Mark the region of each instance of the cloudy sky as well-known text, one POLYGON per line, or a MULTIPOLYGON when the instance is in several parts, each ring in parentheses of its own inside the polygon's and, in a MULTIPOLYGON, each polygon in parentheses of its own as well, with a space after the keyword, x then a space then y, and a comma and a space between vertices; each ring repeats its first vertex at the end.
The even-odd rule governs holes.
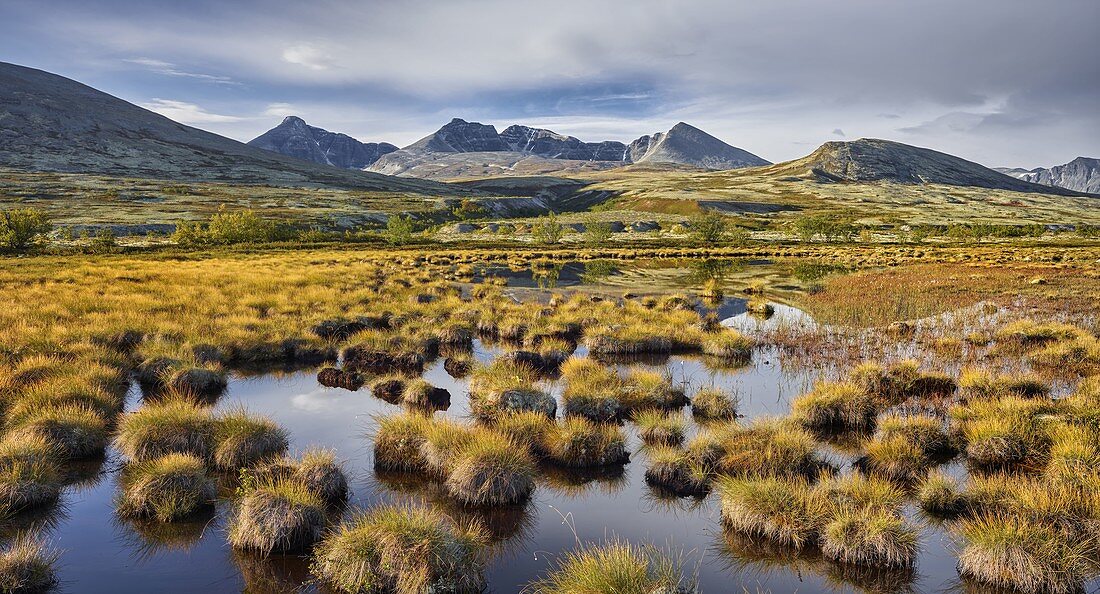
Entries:
POLYGON ((630 140, 686 120, 733 144, 775 161, 799 157, 828 140, 880 137, 943 150, 989 165, 1050 166, 1081 155, 1100 156, 1100 0, 593 0, 406 0, 314 1, 0 0, 0 59, 62 74, 189 124, 244 141, 258 135, 292 113, 312 124, 367 140, 409 144, 455 116, 503 126, 514 123, 543 126, 587 140, 630 140))

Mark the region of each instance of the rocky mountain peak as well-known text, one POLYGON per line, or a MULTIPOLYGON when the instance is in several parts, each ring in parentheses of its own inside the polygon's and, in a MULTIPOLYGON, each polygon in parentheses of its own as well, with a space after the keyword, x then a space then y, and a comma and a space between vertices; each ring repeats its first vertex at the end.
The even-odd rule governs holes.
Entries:
POLYGON ((705 132, 684 122, 678 122, 668 132, 642 136, 631 143, 628 148, 630 160, 635 163, 665 163, 680 164, 712 169, 731 169, 771 164, 769 162, 745 150, 732 146, 705 132))
POLYGON ((301 117, 291 115, 284 118, 279 125, 248 143, 253 146, 311 162, 349 169, 365 169, 384 155, 397 150, 397 146, 387 143, 364 143, 344 134, 330 132, 324 129, 308 125, 301 117))

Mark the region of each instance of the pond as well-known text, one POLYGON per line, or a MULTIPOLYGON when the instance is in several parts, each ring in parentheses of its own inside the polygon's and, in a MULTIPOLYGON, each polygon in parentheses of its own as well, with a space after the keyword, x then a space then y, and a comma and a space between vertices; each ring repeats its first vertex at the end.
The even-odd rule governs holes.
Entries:
MULTIPOLYGON (((290 372, 253 376, 233 375, 218 408, 243 405, 253 412, 268 415, 291 433, 293 452, 317 445, 335 450, 352 480, 351 510, 390 501, 420 501, 463 517, 476 517, 487 524, 497 543, 486 571, 490 592, 513 593, 547 570, 555 559, 578 543, 620 538, 633 542, 649 542, 683 556, 689 571, 696 571, 703 592, 946 591, 959 586, 949 541, 940 528, 925 523, 912 508, 907 511, 913 522, 924 526, 920 557, 913 571, 884 573, 832 564, 808 554, 796 557, 770 553, 759 544, 728 538, 720 526, 717 496, 700 499, 668 497, 645 483, 646 453, 631 424, 625 425, 632 460, 620 469, 584 473, 545 469, 528 504, 482 513, 463 509, 445 499, 436 487, 418 478, 374 471, 371 436, 376 415, 398 413, 401 409, 372 396, 367 388, 355 392, 319 385, 315 369, 290 372)), ((232 551, 226 541, 227 498, 223 497, 214 514, 199 521, 166 528, 119 521, 113 512, 121 461, 113 451, 101 466, 85 473, 65 494, 62 505, 43 521, 50 542, 64 551, 58 568, 62 591, 98 593, 268 592, 325 591, 311 581, 306 558, 290 556, 261 558, 232 551)), ((719 386, 740 395, 739 413, 748 419, 787 413, 791 399, 831 372, 828 368, 798 368, 782 364, 778 352, 758 348, 749 364, 731 369, 696 356, 673 356, 640 364, 665 371, 690 394, 701 387, 719 386)), ((425 369, 424 378, 452 393, 450 408, 437 414, 464 419, 470 414, 466 380, 449 376, 440 358, 425 369)), ((803 313, 784 307, 768 322, 737 311, 740 300, 728 300, 722 306, 726 325, 745 328, 752 324, 813 323, 803 313)), ((485 363, 503 351, 475 340, 474 356, 485 363)), ((832 461, 844 469, 852 461, 848 453, 822 445, 832 461)), ((141 395, 135 388, 129 396, 128 410, 140 406, 141 395)), ((548 381, 547 387, 560 396, 561 381, 548 381)))

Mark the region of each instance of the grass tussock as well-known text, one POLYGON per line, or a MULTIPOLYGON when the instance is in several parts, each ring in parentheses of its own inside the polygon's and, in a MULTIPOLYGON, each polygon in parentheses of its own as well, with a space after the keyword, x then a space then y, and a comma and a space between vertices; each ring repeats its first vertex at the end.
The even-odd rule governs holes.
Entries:
POLYGON ((528 499, 534 488, 536 470, 533 458, 525 452, 520 444, 496 432, 473 430, 474 437, 462 447, 455 459, 444 484, 448 493, 462 503, 470 505, 500 505, 520 503, 528 499))
POLYGON ((473 525, 456 523, 441 513, 427 508, 417 507, 383 506, 364 512, 343 525, 317 545, 312 572, 322 581, 339 591, 351 594, 365 592, 394 592, 398 594, 415 594, 425 592, 453 592, 457 594, 479 592, 484 588, 483 570, 488 543, 488 535, 473 525))
POLYGON ((959 385, 961 396, 965 399, 997 399, 1007 397, 1032 398, 1045 398, 1049 396, 1050 388, 1041 378, 1033 375, 997 375, 988 370, 969 368, 963 370, 959 379, 959 385))
POLYGON ((432 423, 428 417, 414 413, 377 417, 373 448, 375 468, 380 470, 403 471, 422 471, 426 469, 426 462, 421 452, 421 447, 425 440, 425 435, 432 423))
POLYGON ((79 404, 62 404, 44 407, 28 413, 10 430, 12 434, 24 436, 36 436, 46 439, 55 447, 59 457, 72 460, 89 458, 101 455, 105 450, 108 439, 107 420, 95 410, 79 404))
POLYGON ((520 411, 501 415, 496 418, 492 426, 495 431, 507 437, 536 457, 541 457, 543 453, 543 444, 547 435, 555 429, 555 422, 543 414, 532 411, 520 411))
POLYGON ((702 339, 702 351, 708 355, 724 359, 745 360, 750 358, 755 342, 750 338, 732 329, 727 329, 722 331, 709 334, 702 339))
POLYGON ((585 593, 596 594, 673 592, 687 594, 694 594, 698 591, 694 581, 685 576, 682 561, 650 545, 634 545, 620 541, 614 541, 601 545, 589 545, 565 555, 546 576, 531 583, 522 591, 526 594, 562 594, 585 593))
POLYGON ((557 465, 574 468, 598 467, 626 463, 629 458, 625 438, 621 429, 617 426, 597 423, 578 417, 566 417, 544 437, 542 448, 546 455, 547 460, 557 465))
POLYGON ((632 412, 650 409, 672 410, 681 408, 689 402, 682 388, 674 384, 670 376, 666 373, 640 368, 634 368, 629 371, 622 386, 621 402, 626 410, 632 412))
POLYGON ((946 518, 953 518, 967 510, 967 498, 957 480, 945 473, 937 472, 928 475, 919 485, 916 494, 917 501, 922 510, 933 517, 946 518))
POLYGON ((716 486, 721 502, 721 515, 724 526, 731 530, 749 536, 761 537, 780 545, 800 549, 813 545, 818 541, 820 531, 829 511, 828 501, 806 481, 770 477, 758 478, 739 478, 726 476, 718 478, 716 486))
POLYGON ((278 477, 270 480, 262 480, 251 486, 237 504, 228 529, 229 542, 234 548, 257 551, 264 554, 302 551, 313 545, 319 539, 326 520, 323 500, 304 484, 296 480, 278 477))
POLYGON ((0 441, 0 512, 6 513, 15 512, 47 506, 57 501, 62 487, 60 472, 56 460, 57 448, 49 440, 39 435, 28 434, 20 435, 9 435, 0 441))
POLYGON ((122 454, 132 461, 139 462, 174 453, 190 454, 201 459, 211 458, 215 421, 210 409, 184 398, 176 397, 146 404, 137 410, 122 417, 115 439, 115 445, 122 454))
POLYGON ((289 437, 286 431, 269 418, 252 414, 241 408, 232 408, 217 415, 214 421, 213 440, 213 462, 220 470, 235 471, 283 455, 289 446, 289 437))
POLYGON ((562 394, 563 411, 567 417, 576 416, 596 422, 608 422, 617 420, 625 413, 622 400, 623 382, 619 375, 609 368, 592 359, 574 357, 565 361, 561 367, 561 374, 565 384, 562 394))
POLYGON ((1014 514, 996 513, 981 513, 973 517, 963 519, 953 528, 961 543, 958 566, 960 574, 965 578, 986 585, 1031 594, 1071 594, 1082 590, 1084 582, 1095 574, 1095 564, 1089 553, 1089 543, 1069 538, 1055 527, 1014 514))
POLYGON ((813 478, 829 468, 825 459, 818 453, 816 440, 804 430, 783 419, 759 419, 747 426, 732 425, 715 430, 721 452, 716 466, 721 473, 737 476, 745 475, 813 478))
POLYGON ((736 419, 739 400, 736 395, 717 388, 706 388, 698 391, 691 400, 691 407, 694 418, 705 421, 716 420, 727 421, 736 419))
POLYGON ((44 541, 27 534, 20 534, 0 550, 0 592, 11 593, 44 593, 53 589, 57 583, 56 568, 60 555, 49 547, 44 541))
POLYGON ((521 411, 534 411, 552 418, 556 415, 557 403, 553 397, 536 386, 538 374, 534 368, 508 359, 501 358, 486 366, 477 366, 471 374, 469 386, 471 410, 478 418, 491 419, 502 413, 521 411))
POLYGON ((791 406, 791 418, 807 428, 817 430, 857 430, 872 428, 878 411, 874 399, 864 390, 852 383, 818 382, 811 391, 795 399, 791 406))
POLYGON ((945 375, 922 371, 918 362, 911 360, 903 360, 886 367, 873 363, 864 363, 856 367, 850 375, 849 381, 874 397, 882 405, 896 405, 911 399, 936 398, 950 397, 956 390, 957 385, 954 379, 945 375))
POLYGON ((123 471, 121 483, 122 492, 118 498, 117 511, 122 517, 149 519, 164 522, 180 520, 212 507, 217 494, 217 488, 214 482, 207 474, 203 460, 190 455, 174 453, 162 457, 132 464, 123 471))
POLYGON ((639 412, 634 415, 633 420, 643 441, 648 445, 679 445, 683 443, 685 437, 686 423, 681 414, 670 414, 661 410, 650 409, 639 412))
POLYGON ((696 458, 692 453, 673 446, 661 445, 650 447, 646 452, 648 463, 644 477, 647 483, 665 490, 679 496, 704 496, 709 492, 712 474, 704 462, 696 458))
POLYGON ((300 483, 317 496, 328 506, 335 506, 347 500, 349 493, 349 481, 333 450, 314 448, 306 449, 298 458, 285 457, 263 463, 249 470, 249 475, 260 481, 269 481, 279 478, 292 480, 300 483))
POLYGON ((840 511, 826 524, 822 534, 821 551, 826 558, 846 564, 892 568, 903 568, 912 566, 918 551, 918 532, 896 514, 879 509, 845 509, 840 511))

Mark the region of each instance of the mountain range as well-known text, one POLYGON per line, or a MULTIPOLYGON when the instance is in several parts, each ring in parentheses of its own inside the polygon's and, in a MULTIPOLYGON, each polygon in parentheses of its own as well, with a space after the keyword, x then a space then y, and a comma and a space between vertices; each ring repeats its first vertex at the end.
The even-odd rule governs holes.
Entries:
POLYGON ((252 146, 179 123, 168 118, 62 76, 9 63, 0 63, 0 166, 32 171, 71 172, 171 180, 298 186, 330 186, 372 190, 446 194, 454 191, 447 186, 423 180, 399 179, 378 174, 321 165, 252 146))
POLYGON ((399 150, 387 143, 363 144, 343 134, 337 134, 308 125, 300 117, 286 117, 280 125, 251 141, 250 145, 315 162, 394 175, 433 178, 460 177, 474 172, 487 174, 520 171, 525 174, 567 170, 598 170, 630 164, 676 165, 719 170, 765 165, 769 162, 749 152, 730 145, 688 124, 680 122, 667 131, 643 136, 628 144, 616 141, 587 142, 546 129, 513 124, 499 133, 494 126, 455 118, 430 135, 399 150))
POLYGON ((1064 196, 1083 196, 1083 191, 1033 183, 1070 184, 1095 192, 1096 159, 1079 159, 1065 166, 1008 175, 945 153, 884 140, 867 139, 826 143, 805 158, 773 165, 682 122, 666 132, 643 137, 627 145, 611 141, 590 143, 542 129, 511 125, 501 134, 492 126, 455 119, 432 134, 398 151, 386 143, 369 144, 307 125, 301 118, 287 118, 277 129, 256 139, 252 146, 182 124, 72 80, 31 68, 0 62, 0 167, 16 170, 67 172, 152 179, 301 187, 329 187, 448 196, 478 194, 471 186, 395 177, 377 172, 444 178, 611 170, 625 167, 637 180, 656 175, 637 166, 682 169, 677 174, 719 191, 722 171, 707 173, 683 172, 684 166, 749 172, 751 177, 800 180, 844 189, 841 184, 873 185, 883 182, 914 186, 934 184, 1064 196), (358 171, 357 167, 383 153, 369 167, 372 171, 358 171), (288 151, 299 156, 288 156, 275 151, 288 151))
POLYGON ((1021 168, 995 168, 1000 172, 1022 180, 1043 185, 1059 187, 1089 193, 1100 194, 1100 159, 1084 157, 1079 157, 1066 164, 1047 168, 1036 168, 1028 170, 1021 168))

